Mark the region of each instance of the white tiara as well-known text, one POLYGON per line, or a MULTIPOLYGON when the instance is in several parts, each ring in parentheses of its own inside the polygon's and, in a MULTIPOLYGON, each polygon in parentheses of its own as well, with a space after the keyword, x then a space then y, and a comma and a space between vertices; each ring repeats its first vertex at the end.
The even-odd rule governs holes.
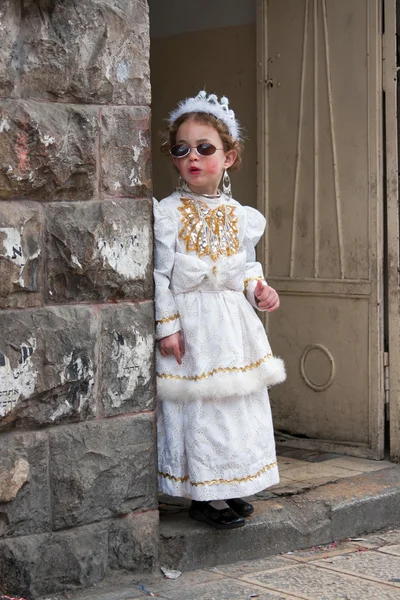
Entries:
POLYGON ((221 97, 220 102, 215 94, 210 94, 207 98, 207 94, 204 90, 199 92, 196 97, 188 98, 180 102, 177 108, 170 113, 169 118, 170 127, 178 118, 184 114, 195 112, 211 114, 221 121, 226 125, 231 136, 235 139, 240 139, 240 127, 233 110, 229 109, 229 102, 227 97, 221 97))

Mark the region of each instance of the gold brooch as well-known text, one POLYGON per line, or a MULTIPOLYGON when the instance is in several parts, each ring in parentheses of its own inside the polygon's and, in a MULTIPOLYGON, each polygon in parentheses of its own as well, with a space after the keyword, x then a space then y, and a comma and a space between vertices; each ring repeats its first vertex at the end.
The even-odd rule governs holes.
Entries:
POLYGON ((188 252, 193 251, 200 257, 207 255, 211 257, 213 261, 217 261, 220 256, 231 256, 238 253, 240 244, 238 234, 238 218, 235 212, 237 207, 221 204, 215 208, 211 208, 206 204, 197 200, 186 198, 181 198, 182 206, 177 209, 181 212, 182 227, 179 233, 179 238, 184 241, 188 252))

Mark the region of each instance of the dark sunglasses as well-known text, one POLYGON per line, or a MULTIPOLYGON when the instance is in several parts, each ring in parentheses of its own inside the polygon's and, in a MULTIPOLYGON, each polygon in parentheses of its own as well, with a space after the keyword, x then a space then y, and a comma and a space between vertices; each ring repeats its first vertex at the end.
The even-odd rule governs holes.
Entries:
POLYGON ((190 154, 191 149, 195 148, 196 152, 201 156, 210 156, 214 154, 218 150, 224 150, 216 148, 213 144, 209 143, 201 143, 196 146, 192 147, 186 144, 182 143, 183 144, 177 144, 171 147, 170 152, 171 155, 176 158, 181 158, 185 157, 190 154))

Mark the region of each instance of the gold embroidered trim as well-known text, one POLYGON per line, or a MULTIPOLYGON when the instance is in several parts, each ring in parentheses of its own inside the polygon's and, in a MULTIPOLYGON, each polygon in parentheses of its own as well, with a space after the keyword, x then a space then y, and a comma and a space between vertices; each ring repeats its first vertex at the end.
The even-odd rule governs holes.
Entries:
POLYGON ((167 318, 164 318, 160 320, 156 320, 156 325, 163 324, 173 321, 179 318, 179 313, 177 313, 167 318))
MULTIPOLYGON (((224 484, 240 483, 255 480, 267 471, 277 467, 277 461, 270 464, 265 466, 261 469, 255 474, 240 478, 235 478, 230 480, 224 479, 216 479, 207 481, 197 482, 189 482, 192 487, 217 485, 224 484)), ((189 476, 187 475, 184 477, 176 477, 167 473, 162 472, 158 470, 158 475, 167 479, 171 480, 175 482, 184 482, 189 481, 189 476)))
POLYGON ((157 373, 157 377, 161 379, 167 379, 180 381, 184 380, 191 381, 200 381, 208 378, 212 376, 220 373, 224 373, 245 372, 252 370, 259 367, 262 363, 273 357, 272 353, 266 355, 262 358, 255 362, 245 366, 241 367, 227 367, 223 368, 221 367, 213 370, 207 373, 204 373, 198 376, 185 376, 175 375, 164 373, 157 373))
POLYGON ((183 206, 177 208, 181 214, 182 227, 179 232, 179 238, 185 242, 187 252, 194 251, 200 258, 208 254, 215 263, 221 255, 230 256, 238 253, 240 245, 238 233, 238 218, 235 212, 237 207, 223 204, 211 209, 206 203, 200 201, 187 198, 180 198, 183 206))
POLYGON ((265 278, 261 276, 257 277, 252 277, 245 279, 244 284, 244 291, 246 292, 248 285, 251 281, 259 280, 265 282, 265 278))

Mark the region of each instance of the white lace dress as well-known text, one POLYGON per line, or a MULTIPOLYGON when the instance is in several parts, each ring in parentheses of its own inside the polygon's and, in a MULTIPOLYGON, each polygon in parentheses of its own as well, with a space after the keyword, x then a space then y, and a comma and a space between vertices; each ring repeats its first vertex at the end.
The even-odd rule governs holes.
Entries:
POLYGON ((156 355, 158 418, 159 485, 163 493, 199 500, 226 499, 250 495, 279 482, 271 414, 267 388, 286 379, 282 360, 273 356, 263 325, 253 309, 257 307, 254 292, 258 280, 264 280, 261 265, 255 261, 255 246, 265 229, 265 219, 259 212, 224 196, 215 200, 177 192, 159 202, 154 201, 156 337, 160 339, 181 330, 185 348, 182 365, 178 365, 174 356, 162 357, 157 346, 156 355))

